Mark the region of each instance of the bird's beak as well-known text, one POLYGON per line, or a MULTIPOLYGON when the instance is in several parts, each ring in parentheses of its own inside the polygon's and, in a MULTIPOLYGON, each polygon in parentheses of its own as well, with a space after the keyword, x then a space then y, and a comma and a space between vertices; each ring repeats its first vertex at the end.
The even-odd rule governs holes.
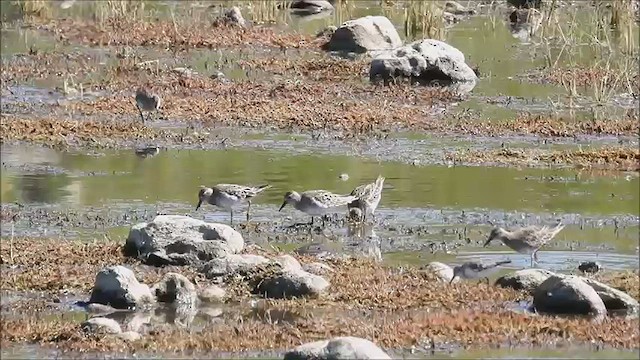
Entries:
POLYGON ((198 202, 195 210, 197 211, 201 205, 202 203, 202 199, 198 199, 200 200, 198 202))
POLYGON ((285 200, 279 209, 280 212, 286 205, 287 203, 285 200))
POLYGON ((455 274, 450 281, 449 284, 451 284, 457 277, 455 274))
POLYGON ((492 240, 490 237, 484 244, 483 247, 485 247, 489 245, 492 240))

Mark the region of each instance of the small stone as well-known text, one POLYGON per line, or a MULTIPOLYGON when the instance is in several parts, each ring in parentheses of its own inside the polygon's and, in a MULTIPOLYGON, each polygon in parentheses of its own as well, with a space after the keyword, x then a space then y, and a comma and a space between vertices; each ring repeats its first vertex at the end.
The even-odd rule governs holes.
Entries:
POLYGON ((198 299, 195 287, 193 283, 183 275, 176 273, 166 273, 162 280, 153 286, 151 290, 155 295, 158 302, 187 305, 195 305, 198 299))
POLYGON ((132 331, 125 331, 127 332, 123 332, 116 335, 117 337, 129 342, 137 341, 143 337, 138 332, 132 331))
POLYGON ((91 333, 102 334, 118 334, 122 333, 122 331, 119 323, 113 319, 102 317, 95 317, 86 321, 81 324, 83 331, 91 333))
POLYGON ((595 261, 590 261, 586 262, 582 262, 578 267, 579 271, 586 273, 594 274, 602 270, 602 268, 601 264, 595 261))
POLYGON ((345 181, 349 180, 349 175, 345 173, 343 173, 339 175, 339 179, 343 181, 345 181))
POLYGON ((317 262, 312 262, 314 263, 310 263, 302 265, 302 269, 312 274, 319 275, 325 275, 325 274, 334 272, 334 270, 329 266, 323 263, 317 262))
POLYGON ((280 264, 285 271, 293 271, 302 270, 302 268, 300 264, 297 259, 292 256, 288 254, 278 256, 273 260, 280 264))
POLYGON ((352 359, 369 359, 384 360, 392 358, 374 343, 366 339, 354 337, 337 337, 332 339, 312 342, 303 344, 287 352, 284 357, 284 360, 307 360, 352 359))
MULTIPOLYGON (((430 262, 424 269, 424 271, 432 272, 438 277, 440 281, 450 283, 454 273, 452 268, 448 265, 440 262, 430 262)), ((460 281, 460 278, 456 277, 453 281, 453 283, 460 281)))
POLYGON ((226 291, 222 288, 218 286, 214 285, 210 285, 201 291, 199 295, 200 299, 204 302, 215 303, 224 302, 226 295, 226 291))

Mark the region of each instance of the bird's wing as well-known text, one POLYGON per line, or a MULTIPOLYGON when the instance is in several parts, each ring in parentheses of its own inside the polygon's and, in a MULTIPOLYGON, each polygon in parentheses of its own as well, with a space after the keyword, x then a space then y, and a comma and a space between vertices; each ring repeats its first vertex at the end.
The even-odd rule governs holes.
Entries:
POLYGON ((228 195, 235 197, 239 199, 243 199, 252 197, 256 195, 256 188, 241 185, 233 184, 219 184, 215 186, 215 189, 228 195))
POLYGON ((319 207, 326 208, 335 207, 345 205, 357 198, 353 196, 347 196, 334 194, 328 191, 319 190, 305 192, 304 194, 319 207))
POLYGON ((352 196, 354 196, 358 198, 362 198, 366 199, 371 194, 373 189, 375 185, 374 183, 369 183, 371 184, 364 184, 357 187, 349 194, 352 196))

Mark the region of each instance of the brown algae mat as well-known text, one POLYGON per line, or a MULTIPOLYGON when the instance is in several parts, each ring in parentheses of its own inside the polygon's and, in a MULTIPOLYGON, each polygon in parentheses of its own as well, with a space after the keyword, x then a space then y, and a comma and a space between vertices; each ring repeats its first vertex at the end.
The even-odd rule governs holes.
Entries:
MULTIPOLYGON (((530 298, 528 294, 471 281, 451 285, 438 281, 430 274, 413 267, 403 268, 391 267, 366 260, 349 259, 329 261, 335 272, 326 276, 332 285, 327 295, 316 299, 268 300, 267 304, 272 311, 287 311, 297 315, 291 320, 279 322, 241 315, 225 316, 199 330, 157 325, 139 340, 129 342, 109 336, 83 333, 78 323, 83 319, 76 317, 38 316, 47 307, 42 300, 15 302, 16 309, 3 309, 2 346, 20 343, 54 346, 65 351, 138 351, 161 352, 241 351, 271 349, 287 349, 305 342, 345 335, 365 337, 387 348, 406 348, 416 345, 437 346, 445 344, 479 347, 514 345, 556 345, 588 342, 623 348, 636 348, 638 341, 638 319, 613 317, 597 322, 584 318, 535 315, 506 311, 507 304, 530 298)), ((0 254, 2 261, 2 291, 38 292, 55 296, 63 289, 87 298, 97 271, 107 265, 123 264, 132 267, 141 281, 151 285, 168 271, 176 271, 190 278, 198 278, 198 286, 205 286, 207 281, 187 267, 158 269, 137 265, 135 260, 125 259, 121 253, 121 245, 110 242, 84 242, 55 239, 29 239, 17 238, 10 249, 4 241, 0 254)), ((628 291, 638 299, 638 273, 621 272, 601 276, 615 286, 628 291)), ((249 292, 233 291, 230 304, 243 299, 249 292)), ((313 259, 301 258, 304 263, 313 259)), ((48 305, 50 313, 54 305, 48 305)))

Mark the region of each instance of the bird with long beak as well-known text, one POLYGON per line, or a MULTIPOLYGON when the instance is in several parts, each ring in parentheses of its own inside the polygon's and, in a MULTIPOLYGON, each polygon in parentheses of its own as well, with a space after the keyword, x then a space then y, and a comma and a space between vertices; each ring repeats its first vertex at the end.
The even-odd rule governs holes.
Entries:
POLYGON ((248 204, 246 221, 248 222, 250 215, 251 199, 263 191, 271 187, 270 185, 263 185, 256 187, 231 184, 219 184, 209 188, 202 185, 198 195, 198 202, 196 208, 196 212, 204 201, 210 204, 224 209, 230 211, 231 219, 231 225, 233 225, 233 208, 240 204, 247 202, 248 204))
POLYGON ((487 241, 485 242, 484 247, 488 246, 495 239, 502 241, 505 245, 519 253, 531 255, 531 267, 538 261, 537 253, 540 248, 552 240, 565 226, 561 224, 559 224, 552 228, 545 226, 530 226, 517 229, 513 231, 508 231, 500 227, 494 228, 491 232, 487 241))
POLYGON ((511 263, 511 260, 505 260, 493 263, 471 262, 467 262, 461 265, 454 267, 453 272, 453 276, 450 281, 450 285, 456 278, 467 279, 474 279, 487 278, 488 283, 488 276, 498 271, 499 266, 506 264, 511 263))
MULTIPOLYGON (((290 191, 285 194, 283 202, 279 210, 280 211, 288 204, 292 205, 294 208, 311 216, 311 220, 310 224, 313 224, 314 216, 321 216, 330 213, 340 212, 342 208, 357 199, 357 197, 350 195, 339 195, 323 190, 312 190, 299 193, 294 191, 290 191)), ((324 218, 323 220, 323 228, 324 226, 324 218)))

